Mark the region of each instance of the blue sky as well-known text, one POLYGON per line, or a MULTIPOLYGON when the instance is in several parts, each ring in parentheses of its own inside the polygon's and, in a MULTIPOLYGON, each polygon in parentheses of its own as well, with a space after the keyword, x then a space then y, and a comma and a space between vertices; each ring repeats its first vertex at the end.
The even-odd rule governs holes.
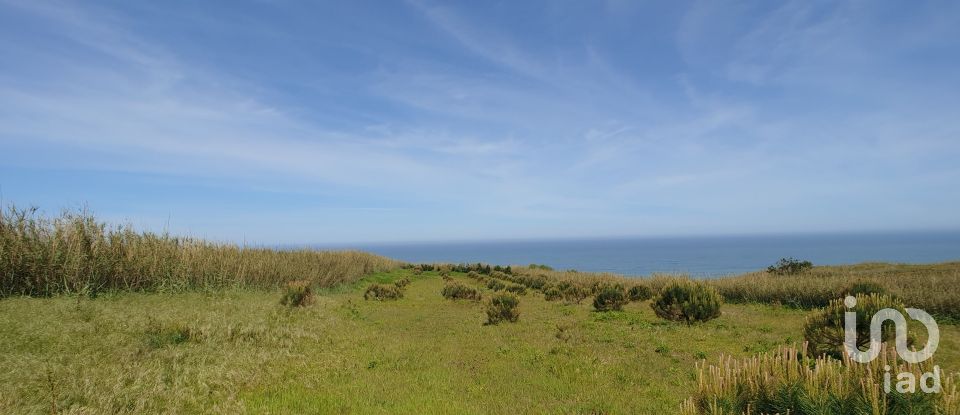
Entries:
POLYGON ((960 2, 665 2, 603 1, 591 2, 267 1, 61 2, 0 0, 0 193, 5 204, 36 205, 51 213, 86 205, 104 219, 209 238, 252 243, 346 243, 382 241, 960 229, 960 2))

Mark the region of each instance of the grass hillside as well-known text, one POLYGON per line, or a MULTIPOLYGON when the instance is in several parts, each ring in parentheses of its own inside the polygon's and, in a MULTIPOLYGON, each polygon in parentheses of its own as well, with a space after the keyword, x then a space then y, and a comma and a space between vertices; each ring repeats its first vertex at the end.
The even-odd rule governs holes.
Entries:
MULTIPOLYGON (((534 290, 520 297, 518 322, 486 326, 482 301, 444 299, 443 286, 456 282, 478 289, 486 298, 493 294, 480 282, 456 271, 441 279, 439 272, 405 269, 372 275, 356 283, 317 292, 313 305, 292 308, 280 305, 281 290, 234 289, 203 292, 106 294, 93 300, 83 296, 57 296, 53 298, 7 298, 0 303, 0 413, 337 413, 679 413, 683 401, 697 392, 698 361, 717 361, 723 355, 745 358, 801 342, 807 311, 768 305, 725 305, 721 317, 694 325, 657 319, 647 301, 628 303, 621 312, 594 312, 589 302, 547 301, 534 290), (373 282, 386 284, 403 279, 410 280, 401 299, 387 301, 363 300, 364 288, 373 282)), ((944 324, 937 361, 946 371, 960 369, 960 329, 944 324)))
POLYGON ((285 251, 243 247, 109 226, 80 211, 49 219, 32 210, 9 209, 0 216, 0 413, 140 414, 145 413, 418 413, 747 414, 960 414, 960 377, 960 263, 921 265, 875 264, 823 267, 797 262, 779 271, 700 281, 670 275, 641 278, 550 269, 539 265, 505 267, 482 264, 407 264, 361 252, 285 251), (881 365, 858 365, 836 358, 846 294, 856 294, 866 322, 878 307, 926 309, 940 321, 941 341, 933 363, 908 367, 885 355, 881 365), (919 377, 937 363, 943 373, 941 394, 885 393, 880 390, 886 363, 919 377), (821 356, 807 354, 804 342, 811 339, 821 356))

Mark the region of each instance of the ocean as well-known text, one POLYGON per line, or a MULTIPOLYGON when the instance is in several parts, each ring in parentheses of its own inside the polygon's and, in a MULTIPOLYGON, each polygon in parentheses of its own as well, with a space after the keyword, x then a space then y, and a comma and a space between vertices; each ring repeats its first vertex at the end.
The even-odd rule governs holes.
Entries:
POLYGON ((528 264, 546 264, 558 270, 574 269, 582 271, 607 272, 640 276, 656 273, 682 273, 699 278, 709 278, 764 269, 784 256, 811 261, 816 265, 848 264, 867 262, 925 263, 960 260, 960 232, 912 232, 901 233, 751 236, 734 236, 543 240, 466 242, 370 244, 350 247, 414 263, 447 262, 451 263, 528 264))

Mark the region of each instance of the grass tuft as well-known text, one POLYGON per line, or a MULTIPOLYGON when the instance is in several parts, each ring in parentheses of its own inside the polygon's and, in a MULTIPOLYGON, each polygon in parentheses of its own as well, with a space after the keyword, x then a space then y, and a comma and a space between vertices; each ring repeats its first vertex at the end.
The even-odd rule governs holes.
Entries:
POLYGON ((291 307, 302 307, 307 306, 313 303, 314 299, 313 291, 309 282, 307 281, 292 281, 285 284, 284 292, 280 302, 283 305, 291 307))

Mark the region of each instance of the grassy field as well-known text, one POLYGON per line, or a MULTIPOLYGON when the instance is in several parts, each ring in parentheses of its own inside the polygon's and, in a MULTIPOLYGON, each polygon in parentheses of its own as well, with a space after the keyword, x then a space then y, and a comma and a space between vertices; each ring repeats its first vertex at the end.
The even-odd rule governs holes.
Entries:
MULTIPOLYGON (((593 313, 588 300, 579 305, 545 301, 536 291, 521 297, 519 323, 486 326, 481 302, 445 300, 440 294, 444 282, 432 271, 416 276, 408 269, 372 275, 361 281, 320 292, 313 305, 296 309, 279 305, 280 290, 226 289, 172 293, 112 293, 91 300, 87 296, 12 297, 0 301, 0 413, 452 413, 675 413, 696 388, 696 363, 703 358, 714 361, 724 354, 743 358, 802 341, 802 326, 809 310, 757 304, 726 304, 721 318, 692 326, 657 319, 646 302, 629 304, 622 312, 593 313), (363 288, 372 281, 388 282, 403 276, 412 280, 403 299, 395 301, 364 301, 363 288)), ((942 339, 936 359, 948 372, 960 369, 960 330, 954 325, 941 325, 942 339)), ((480 288, 476 281, 454 272, 453 279, 480 288)))

